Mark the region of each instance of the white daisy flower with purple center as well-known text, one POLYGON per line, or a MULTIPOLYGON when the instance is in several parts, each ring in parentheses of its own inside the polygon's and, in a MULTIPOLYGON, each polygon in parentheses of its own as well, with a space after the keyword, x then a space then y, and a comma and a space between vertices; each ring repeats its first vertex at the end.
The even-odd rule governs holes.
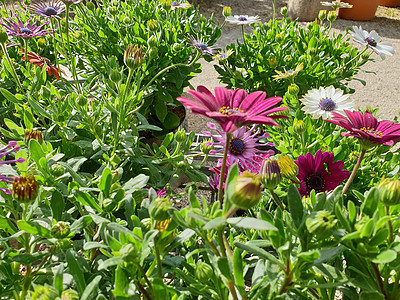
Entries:
POLYGON ((192 6, 188 3, 181 3, 177 1, 172 1, 171 4, 171 10, 174 10, 179 8, 186 9, 192 6))
POLYGON ((344 114, 344 110, 352 110, 355 106, 353 101, 349 94, 343 94, 343 91, 340 89, 336 89, 332 86, 326 87, 328 88, 321 87, 318 89, 312 89, 300 100, 305 106, 301 109, 306 113, 312 115, 314 120, 321 117, 325 120, 331 117, 333 112, 344 114))
POLYGON ((260 22, 260 20, 258 16, 239 15, 233 15, 235 16, 230 16, 226 17, 226 20, 228 23, 242 25, 246 25, 260 22))
POLYGON ((391 56, 396 52, 393 48, 391 43, 387 42, 383 42, 378 34, 373 29, 370 33, 360 27, 352 26, 353 31, 348 31, 356 41, 361 44, 369 47, 384 60, 386 56, 391 56))
MULTIPOLYGON (((263 158, 262 154, 274 155, 275 154, 273 150, 261 150, 260 147, 272 147, 275 145, 270 142, 264 143, 260 143, 260 140, 269 138, 269 134, 267 133, 260 135, 260 130, 253 131, 255 130, 255 124, 247 132, 246 127, 242 127, 233 132, 228 147, 229 145, 228 157, 231 163, 237 163, 241 171, 259 166, 263 158), (256 158, 261 158, 261 160, 257 160, 256 158)), ((202 131, 203 134, 212 137, 214 144, 218 148, 211 153, 210 154, 224 151, 226 143, 226 133, 217 129, 215 123, 208 122, 207 125, 210 129, 217 131, 219 135, 214 135, 210 132, 206 131, 202 131)))
POLYGON ((323 1, 320 3, 324 6, 327 6, 332 7, 335 11, 338 8, 351 8, 354 6, 350 4, 345 2, 336 1, 330 2, 323 1))
POLYGON ((207 45, 209 41, 205 41, 202 39, 198 37, 197 38, 197 39, 190 35, 188 35, 191 45, 203 54, 206 54, 212 56, 216 51, 213 46, 209 46, 207 45))
POLYGON ((65 11, 65 6, 61 1, 57 0, 50 0, 46 1, 43 1, 31 4, 29 8, 30 12, 34 14, 38 15, 42 17, 55 18, 61 18, 60 15, 61 14, 65 11))

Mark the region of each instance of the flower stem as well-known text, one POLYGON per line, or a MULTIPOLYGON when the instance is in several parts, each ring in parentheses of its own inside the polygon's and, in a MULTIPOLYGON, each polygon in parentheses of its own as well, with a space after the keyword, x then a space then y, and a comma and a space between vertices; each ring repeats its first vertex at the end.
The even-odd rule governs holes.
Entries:
POLYGON ((356 173, 359 168, 362 161, 366 152, 366 150, 365 149, 361 149, 360 152, 356 165, 355 165, 353 170, 351 174, 344 187, 342 192, 342 196, 346 193, 353 180, 355 177, 356 173))
POLYGON ((371 264, 377 278, 381 292, 384 296, 385 300, 389 299, 384 288, 382 278, 378 267, 376 263, 371 262, 371 264))
MULTIPOLYGON (((390 219, 388 220, 389 234, 389 241, 390 245, 392 244, 394 240, 393 231, 393 226, 391 221, 390 219)), ((390 217, 390 206, 386 206, 385 209, 386 207, 386 214, 389 218, 390 217)))
POLYGON ((1 45, 2 50, 10 66, 12 75, 14 78, 21 92, 22 92, 23 89, 16 72, 12 62, 9 56, 7 49, 3 43, 0 43, 1 45))
POLYGON ((225 146, 223 159, 221 169, 219 185, 218 192, 218 200, 220 203, 222 208, 223 196, 223 186, 225 178, 225 174, 227 159, 229 148, 229 144, 232 134, 233 133, 226 133, 226 141, 225 146))
POLYGON ((25 57, 25 64, 27 69, 28 67, 28 39, 25 39, 24 41, 25 51, 25 55, 24 53, 25 57))
POLYGON ((284 206, 283 206, 278 197, 274 192, 273 189, 269 189, 270 192, 273 199, 277 206, 279 206, 283 212, 285 210, 284 206))

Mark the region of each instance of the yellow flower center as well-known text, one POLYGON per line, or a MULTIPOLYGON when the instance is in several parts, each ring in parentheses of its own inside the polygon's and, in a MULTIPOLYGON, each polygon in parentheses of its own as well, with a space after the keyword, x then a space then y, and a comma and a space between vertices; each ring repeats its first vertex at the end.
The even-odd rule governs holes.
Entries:
POLYGON ((376 129, 374 128, 367 127, 364 127, 360 128, 360 130, 366 133, 372 134, 377 136, 382 137, 383 133, 382 135, 382 132, 374 130, 376 129))
POLYGON ((231 108, 228 106, 224 106, 222 107, 221 107, 219 111, 220 113, 229 116, 227 115, 235 114, 241 112, 241 113, 245 112, 243 110, 239 110, 239 108, 231 108))

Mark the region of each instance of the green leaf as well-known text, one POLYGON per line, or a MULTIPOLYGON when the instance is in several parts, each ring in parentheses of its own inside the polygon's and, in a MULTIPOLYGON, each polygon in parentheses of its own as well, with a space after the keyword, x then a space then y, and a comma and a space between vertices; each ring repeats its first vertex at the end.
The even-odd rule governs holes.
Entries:
POLYGON ((102 277, 101 275, 97 275, 86 287, 80 299, 82 300, 93 299, 94 294, 97 292, 98 286, 102 277))
POLYGON ((18 230, 12 222, 11 222, 10 218, 6 218, 2 216, 0 216, 0 228, 4 230, 10 234, 12 235, 15 234, 18 230))
POLYGON ((308 262, 311 262, 315 260, 319 259, 320 255, 318 251, 316 250, 309 250, 311 251, 302 252, 297 255, 299 257, 297 258, 302 258, 304 260, 308 262))
POLYGON ((190 204, 192 208, 197 208, 201 209, 200 203, 197 198, 192 187, 189 187, 188 196, 190 203, 190 204))
POLYGON ((77 200, 84 205, 88 206, 94 209, 98 212, 101 212, 102 210, 100 206, 98 205, 97 200, 92 197, 89 193, 80 191, 81 190, 74 190, 74 194, 75 194, 77 200))
POLYGON ((359 296, 359 300, 372 300, 370 299, 377 300, 383 300, 385 299, 384 295, 380 293, 377 291, 362 291, 359 296))
POLYGON ((222 275, 228 279, 228 280, 233 281, 233 278, 229 267, 229 263, 227 257, 220 257, 217 262, 218 268, 222 275))
POLYGON ((278 231, 278 229, 274 226, 268 222, 263 220, 249 217, 241 218, 243 217, 236 217, 232 218, 228 218, 227 221, 228 223, 236 226, 241 228, 248 229, 261 230, 278 231))
POLYGON ((56 273, 53 280, 53 284, 55 288, 58 292, 60 294, 62 293, 63 289, 63 279, 64 267, 61 263, 57 269, 56 273))
POLYGON ((203 226, 203 230, 207 230, 220 229, 226 226, 227 222, 227 219, 224 217, 218 217, 214 219, 213 219, 207 223, 203 226))
POLYGON ((51 197, 50 206, 52 211, 52 215, 55 220, 60 221, 62 218, 62 214, 64 210, 65 206, 65 202, 63 196, 58 190, 54 190, 51 197))
POLYGON ((112 182, 112 175, 111 171, 107 166, 103 171, 100 181, 100 182, 98 186, 100 190, 101 190, 104 196, 104 198, 109 198, 110 190, 112 182))
POLYGON ((235 243, 235 246, 239 248, 247 251, 251 253, 255 254, 261 258, 265 259, 269 261, 274 264, 278 265, 281 269, 285 269, 286 267, 280 260, 268 252, 263 249, 249 243, 244 244, 240 243, 235 243))
POLYGON ((68 164, 64 162, 60 162, 58 163, 65 167, 68 172, 69 172, 71 176, 76 182, 77 183, 82 187, 87 187, 86 183, 85 183, 73 168, 68 164))
POLYGON ((77 220, 73 222, 73 223, 71 226, 71 232, 74 233, 79 233, 85 228, 92 222, 92 217, 88 215, 84 216, 83 216, 77 220))
POLYGON ((238 248, 237 247, 234 251, 233 260, 233 267, 235 283, 239 290, 241 295, 245 295, 245 285, 244 280, 243 263, 240 249, 238 248))
POLYGON ((12 261, 18 262, 22 264, 27 265, 31 264, 40 260, 45 256, 48 255, 49 251, 41 251, 43 252, 28 253, 30 254, 26 253, 20 254, 12 257, 12 261))
POLYGON ((23 137, 25 133, 25 129, 17 125, 12 121, 9 119, 5 118, 4 120, 4 124, 15 134, 21 137, 23 137))
POLYGON ((301 199, 301 196, 294 184, 291 184, 288 190, 288 194, 287 198, 289 211, 296 227, 299 228, 302 223, 303 217, 303 207, 301 199))
POLYGON ((37 166, 40 166, 39 161, 40 163, 40 159, 46 156, 41 145, 40 146, 39 142, 33 139, 32 138, 29 142, 29 150, 31 157, 35 162, 37 166))
POLYGON ((365 214, 371 217, 372 218, 378 206, 379 198, 378 190, 374 187, 369 192, 365 200, 361 206, 361 211, 365 214))
POLYGON ((69 272, 73 277, 77 286, 80 295, 84 295, 83 294, 86 288, 86 284, 84 274, 82 269, 81 269, 72 249, 68 249, 66 253, 66 258, 69 270, 69 272))
POLYGON ((8 99, 10 101, 16 104, 22 103, 22 101, 18 100, 14 95, 7 90, 3 88, 0 88, 0 92, 2 93, 4 97, 8 99))
POLYGON ((397 258, 397 253, 393 250, 389 249, 389 250, 384 251, 377 255, 375 259, 372 260, 372 262, 377 263, 385 263, 383 264, 389 263, 393 261, 397 258))
POLYGON ((52 236, 50 230, 42 226, 37 222, 33 221, 29 221, 19 220, 17 223, 18 228, 32 234, 33 235, 38 235, 44 238, 52 238, 52 236))
POLYGON ((129 296, 126 292, 128 288, 130 281, 129 276, 125 270, 119 266, 116 269, 115 273, 115 277, 113 294, 118 300, 118 297, 124 297, 129 300, 129 296))

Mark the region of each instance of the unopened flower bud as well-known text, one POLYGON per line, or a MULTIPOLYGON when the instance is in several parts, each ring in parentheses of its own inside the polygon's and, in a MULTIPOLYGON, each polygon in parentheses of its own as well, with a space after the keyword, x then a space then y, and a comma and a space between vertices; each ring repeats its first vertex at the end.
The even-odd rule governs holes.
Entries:
POLYGON ((156 36, 154 35, 152 35, 147 41, 148 46, 149 48, 153 48, 158 47, 158 40, 156 36))
POLYGON ((134 244, 129 243, 127 244, 126 244, 121 248, 119 252, 119 256, 127 263, 132 263, 136 262, 139 258, 139 254, 134 244))
POLYGON ((304 121, 302 120, 295 120, 293 125, 293 129, 294 133, 299 134, 301 134, 305 132, 306 131, 306 127, 304 121))
POLYGON ((175 137, 175 140, 179 143, 184 143, 186 140, 186 132, 184 128, 181 128, 177 130, 174 137, 175 137))
POLYGON ((399 180, 395 178, 386 178, 382 180, 381 181, 378 186, 378 191, 380 200, 382 201, 384 205, 389 206, 400 204, 400 180, 399 180))
POLYGON ((144 58, 143 52, 141 47, 137 46, 129 45, 125 51, 124 56, 124 62, 127 67, 133 70, 137 69, 139 67, 143 64, 144 58))
POLYGON ((92 2, 88 2, 87 1, 86 6, 90 11, 94 11, 95 9, 96 8, 94 3, 92 2))
POLYGON ((288 91, 290 95, 295 96, 297 96, 299 92, 299 88, 298 85, 297 85, 293 83, 294 84, 292 84, 288 87, 288 91))
POLYGON ((54 238, 61 239, 66 238, 70 233, 70 226, 68 222, 64 222, 60 221, 53 225, 51 229, 51 234, 52 234, 54 238))
POLYGON ((277 159, 278 163, 282 176, 287 179, 291 179, 296 177, 298 173, 298 167, 294 161, 286 154, 281 154, 277 156, 277 159))
POLYGON ((20 202, 26 203, 34 200, 37 194, 37 183, 34 176, 31 174, 26 175, 28 176, 15 177, 13 183, 13 196, 20 202))
POLYGON ((274 57, 273 57, 269 59, 268 62, 270 67, 274 69, 276 68, 277 64, 277 59, 274 57))
POLYGON ((207 140, 203 140, 201 145, 200 147, 201 151, 205 154, 209 154, 211 150, 215 149, 214 148, 214 144, 211 139, 205 139, 207 140))
POLYGON ((0 44, 4 44, 6 43, 8 39, 8 35, 5 30, 4 31, 1 27, 0 30, 0 44))
POLYGON ((79 300, 79 293, 78 295, 77 291, 70 289, 63 291, 61 295, 61 300, 79 300))
POLYGON ((262 162, 261 170, 262 182, 265 188, 270 189, 274 189, 278 186, 282 179, 282 176, 279 165, 277 160, 273 159, 267 159, 262 162))
POLYGON ((62 176, 65 172, 65 171, 64 167, 60 164, 58 163, 56 163, 51 166, 50 171, 53 176, 58 177, 62 176))
POLYGON ((277 34, 275 38, 276 42, 281 43, 284 39, 285 38, 283 34, 277 34))
POLYGON ((154 48, 150 50, 149 53, 149 60, 152 60, 157 58, 158 54, 158 49, 156 48, 154 48))
POLYGON ((175 43, 174 45, 173 43, 172 50, 175 52, 179 52, 180 51, 182 47, 181 48, 181 44, 177 43, 175 43))
POLYGON ((87 97, 86 97, 83 95, 79 95, 77 101, 77 103, 78 105, 84 107, 82 106, 86 106, 88 101, 87 102, 87 97))
POLYGON ((285 6, 281 8, 281 13, 285 18, 287 15, 288 10, 286 6, 285 6))
POLYGON ((117 84, 121 81, 122 77, 121 73, 120 72, 116 70, 112 70, 109 76, 110 80, 114 82, 116 84, 117 84))
POLYGON ((172 219, 171 218, 161 221, 157 221, 156 224, 156 228, 161 234, 167 230, 169 225, 172 221, 172 219))
POLYGON ((318 19, 322 22, 326 19, 327 15, 327 11, 325 10, 320 10, 318 15, 318 19))
POLYGON ((25 133, 24 140, 27 145, 31 139, 38 141, 40 145, 43 141, 43 139, 42 132, 39 130, 26 130, 25 133))
POLYGON ((223 6, 223 11, 222 13, 225 18, 229 16, 231 16, 231 7, 229 7, 225 6, 224 8, 223 6))
POLYGON ((46 48, 47 44, 47 42, 45 38, 40 38, 37 40, 38 46, 38 47, 42 49, 46 48))
POLYGON ((336 12, 334 11, 329 11, 328 13, 327 20, 331 23, 336 20, 337 16, 336 12))
POLYGON ((158 24, 157 20, 153 19, 149 19, 146 24, 147 26, 150 30, 150 31, 154 31, 157 30, 158 26, 158 24))
POLYGON ((306 220, 306 226, 308 231, 312 234, 317 236, 318 237, 326 237, 330 235, 331 231, 331 230, 335 225, 337 221, 335 218, 335 216, 328 211, 324 210, 314 212, 310 214, 310 215, 306 220))
POLYGON ((148 210, 151 218, 157 221, 162 221, 166 220, 170 218, 168 211, 168 209, 173 206, 172 205, 168 197, 157 197, 149 206, 148 210))
POLYGON ((112 15, 116 15, 118 12, 118 11, 117 7, 113 6, 112 6, 108 8, 110 14, 112 15))
POLYGON ((245 170, 244 172, 228 183, 227 192, 228 200, 237 207, 244 210, 247 210, 254 206, 258 204, 261 196, 261 180, 260 175, 253 174, 245 170))
POLYGON ((198 262, 195 269, 195 276, 197 280, 203 283, 204 283, 210 280, 213 274, 213 267, 206 263, 207 262, 198 261, 198 262))
POLYGON ((165 10, 169 10, 171 7, 171 0, 162 0, 161 3, 162 1, 162 6, 165 10))
POLYGON ((125 25, 129 25, 131 22, 131 18, 130 18, 127 16, 125 16, 122 21, 125 25))

